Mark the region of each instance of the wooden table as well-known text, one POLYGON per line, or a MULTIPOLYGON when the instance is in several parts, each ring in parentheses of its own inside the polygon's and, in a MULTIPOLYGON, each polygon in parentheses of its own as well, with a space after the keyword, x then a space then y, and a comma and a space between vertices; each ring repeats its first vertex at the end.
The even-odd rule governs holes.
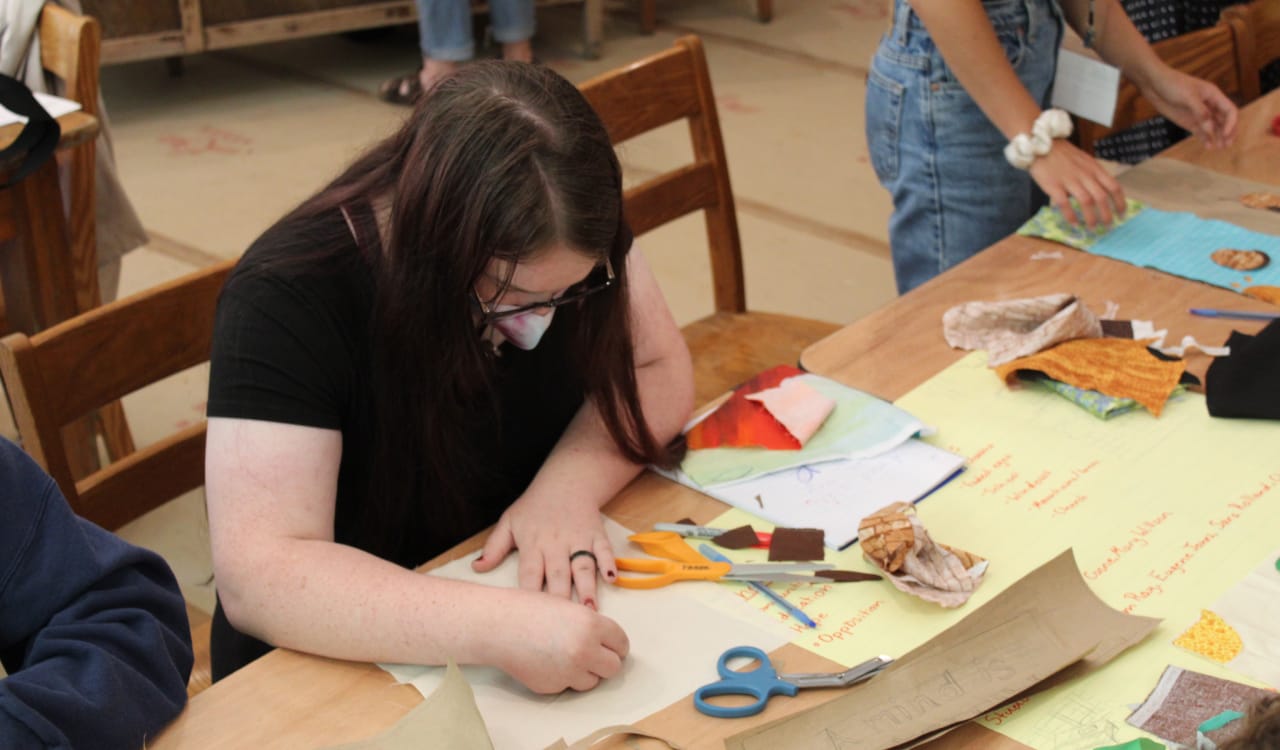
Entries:
MULTIPOLYGON (((804 367, 888 399, 896 399, 964 355, 946 346, 941 334, 941 314, 950 306, 967 300, 1013 298, 1067 290, 1076 292, 1095 310, 1103 309, 1107 300, 1120 301, 1126 315, 1154 319, 1208 343, 1220 343, 1231 329, 1257 331, 1259 323, 1193 318, 1186 313, 1189 306, 1226 307, 1275 311, 1274 307, 1238 294, 1028 238, 1012 237, 804 351, 804 367), (1060 250, 1063 256, 1051 265, 1030 259, 1037 250, 1060 250)), ((278 649, 195 697, 186 711, 148 748, 299 748, 320 747, 370 736, 395 722, 421 700, 413 687, 394 685, 391 677, 373 665, 346 663, 278 649)), ((639 722, 639 726, 672 738, 691 748, 721 748, 725 736, 794 713, 835 696, 829 691, 807 691, 787 701, 772 701, 763 715, 731 722, 709 720, 694 711, 691 700, 683 699, 639 722)), ((639 477, 605 508, 607 514, 632 529, 686 515, 703 524, 723 512, 724 504, 648 473, 639 477)), ((1245 111, 1238 146, 1249 158, 1195 151, 1191 146, 1178 146, 1169 155, 1280 186, 1280 138, 1256 135, 1280 106, 1279 91, 1245 111)), ((932 744, 937 747, 960 748, 1023 747, 972 722, 932 744)), ((791 671, 830 670, 838 665, 792 644, 773 652, 791 671)), ((434 567, 478 550, 483 537, 477 535, 427 566, 434 567)), ((1203 375, 1205 358, 1195 358, 1191 369, 1203 375)), ((637 747, 617 741, 601 747, 637 747)))

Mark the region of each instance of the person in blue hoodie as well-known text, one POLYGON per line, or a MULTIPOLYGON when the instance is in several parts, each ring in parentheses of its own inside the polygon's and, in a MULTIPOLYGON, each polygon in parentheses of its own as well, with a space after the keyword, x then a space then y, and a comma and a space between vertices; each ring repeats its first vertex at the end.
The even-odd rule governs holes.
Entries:
POLYGON ((0 437, 0 661, 8 675, 0 679, 0 749, 19 750, 30 748, 140 748, 181 711, 186 701, 186 685, 193 659, 186 608, 173 574, 160 556, 129 544, 73 513, 53 480, 16 445, 0 437))

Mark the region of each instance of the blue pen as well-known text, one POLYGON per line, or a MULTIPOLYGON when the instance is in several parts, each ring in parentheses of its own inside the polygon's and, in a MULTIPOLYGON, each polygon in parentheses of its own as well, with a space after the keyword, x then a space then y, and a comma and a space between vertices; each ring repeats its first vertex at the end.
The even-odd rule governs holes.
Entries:
POLYGON ((1252 320, 1275 320, 1280 319, 1280 313, 1261 312, 1204 308, 1190 308, 1190 314, 1198 316, 1207 317, 1252 320))
MULTIPOLYGON (((748 585, 765 595, 785 610, 793 617, 810 628, 818 628, 817 623, 796 606, 770 588, 766 584, 756 581, 746 581, 748 585)), ((707 544, 701 544, 698 549, 703 556, 715 562, 732 563, 730 559, 715 550, 707 544)))

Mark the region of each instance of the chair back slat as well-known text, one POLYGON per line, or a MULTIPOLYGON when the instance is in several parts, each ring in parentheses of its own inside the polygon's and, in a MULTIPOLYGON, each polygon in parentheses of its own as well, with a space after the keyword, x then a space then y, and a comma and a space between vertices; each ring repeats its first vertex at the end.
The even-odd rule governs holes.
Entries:
POLYGON ((209 356, 216 298, 232 264, 225 263, 207 271, 166 284, 142 295, 103 306, 32 337, 47 391, 48 405, 55 419, 63 425, 155 381, 206 361, 209 356))
POLYGON ((209 359, 217 297, 235 262, 229 261, 82 314, 34 336, 16 332, 0 340, 0 370, 24 448, 51 474, 77 513, 111 530, 179 495, 203 484, 205 425, 203 420, 142 450, 136 451, 77 481, 73 475, 62 428, 83 415, 140 388, 209 359))
POLYGON ((72 507, 79 514, 106 528, 117 528, 183 494, 203 486, 206 424, 202 421, 155 444, 139 450, 77 482, 77 498, 72 507))
POLYGON ((598 113, 615 145, 654 129, 682 119, 688 121, 694 163, 670 170, 626 191, 626 216, 637 236, 700 209, 705 215, 717 312, 746 312, 740 237, 716 105, 701 41, 695 36, 678 38, 674 48, 651 56, 616 71, 607 73, 583 83, 580 89, 598 113))

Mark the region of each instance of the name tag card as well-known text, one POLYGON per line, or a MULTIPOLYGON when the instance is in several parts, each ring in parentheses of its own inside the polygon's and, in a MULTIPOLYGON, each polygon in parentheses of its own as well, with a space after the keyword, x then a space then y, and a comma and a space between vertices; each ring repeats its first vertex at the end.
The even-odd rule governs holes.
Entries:
POLYGON ((1060 49, 1052 99, 1052 105, 1107 127, 1112 125, 1117 102, 1120 74, 1118 69, 1095 58, 1064 48, 1060 49))

